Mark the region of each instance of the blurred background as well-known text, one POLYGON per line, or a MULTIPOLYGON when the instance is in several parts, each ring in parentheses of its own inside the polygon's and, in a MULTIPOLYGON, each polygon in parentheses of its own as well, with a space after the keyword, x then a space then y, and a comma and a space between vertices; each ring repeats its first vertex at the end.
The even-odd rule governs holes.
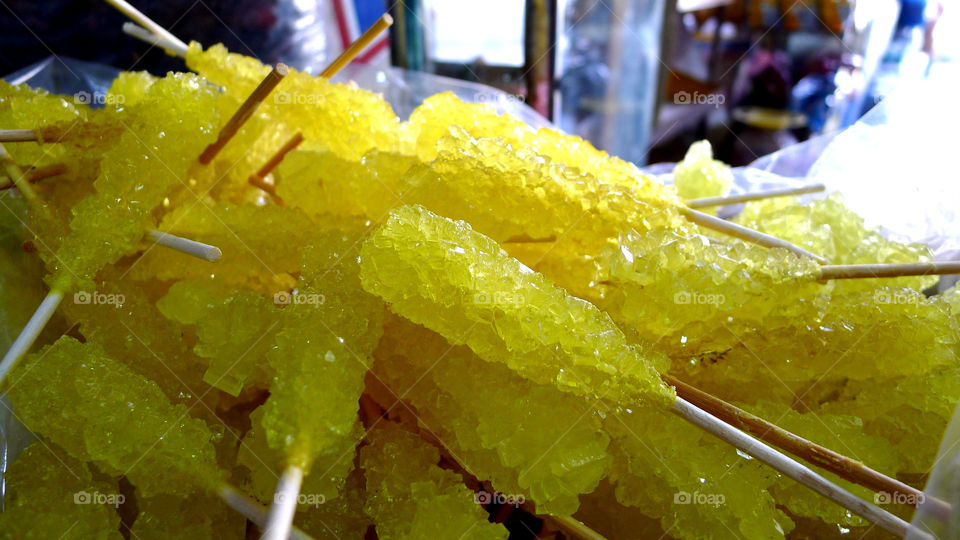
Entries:
MULTIPOLYGON (((847 127, 898 86, 929 77, 960 82, 960 5, 946 0, 490 0, 479 2, 456 0, 135 0, 132 4, 185 41, 195 40, 207 46, 223 42, 230 50, 317 72, 386 10, 394 16, 396 24, 360 56, 360 62, 432 73, 494 86, 523 102, 562 129, 590 140, 598 147, 640 165, 680 159, 692 141, 709 138, 718 158, 739 166, 791 144, 847 127)), ((17 72, 44 60, 69 62, 69 58, 159 74, 184 69, 182 61, 122 33, 125 17, 101 0, 61 2, 2 0, 0 12, 0 75, 17 72)))

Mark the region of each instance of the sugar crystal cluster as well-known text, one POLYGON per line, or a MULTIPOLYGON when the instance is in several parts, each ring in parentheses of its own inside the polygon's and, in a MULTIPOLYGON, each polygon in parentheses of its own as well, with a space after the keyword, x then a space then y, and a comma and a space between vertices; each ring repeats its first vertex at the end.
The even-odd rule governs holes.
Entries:
MULTIPOLYGON (((479 503, 492 492, 530 513, 576 518, 610 538, 796 538, 874 534, 863 520, 668 413, 676 393, 660 377, 666 373, 887 474, 920 486, 960 394, 960 292, 925 296, 931 277, 822 281, 816 262, 707 231, 685 219, 684 201, 726 193, 732 174, 703 141, 693 144, 668 185, 577 137, 539 128, 444 92, 428 98, 403 122, 376 93, 291 70, 209 164, 197 158, 272 68, 218 45, 205 49, 192 42, 185 61, 194 74, 121 73, 95 110, 82 99, 0 83, 0 129, 35 129, 40 141, 5 144, 13 162, 29 173, 53 165, 60 172, 33 184, 37 197, 26 200, 14 189, 0 195, 0 314, 8 347, 50 287, 65 298, 33 349, 2 384, 14 413, 38 439, 9 463, 0 529, 2 538, 242 538, 257 530, 216 496, 226 482, 263 505, 271 505, 279 476, 290 466, 304 471, 294 524, 315 538, 505 538, 510 532, 479 503), (153 229, 220 247, 216 265, 149 241, 153 229), (304 140, 258 183, 249 181, 296 133, 304 140), (115 505, 73 503, 77 493, 108 497, 115 505)), ((927 261, 931 251, 885 238, 834 195, 807 203, 791 198, 750 203, 734 221, 782 238, 841 264, 927 261)), ((870 501, 872 493, 830 477, 870 501)))

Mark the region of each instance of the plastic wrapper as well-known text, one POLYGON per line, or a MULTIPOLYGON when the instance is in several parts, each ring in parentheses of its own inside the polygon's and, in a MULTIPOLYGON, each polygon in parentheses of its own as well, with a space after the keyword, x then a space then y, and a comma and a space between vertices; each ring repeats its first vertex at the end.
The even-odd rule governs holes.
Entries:
MULTIPOLYGON (((850 127, 840 132, 819 136, 762 157, 745 167, 734 168, 735 182, 730 194, 819 183, 826 185, 827 193, 840 192, 847 206, 864 218, 866 227, 879 227, 884 235, 899 242, 921 242, 929 244, 937 260, 960 260, 960 217, 956 203, 960 198, 960 184, 950 159, 956 151, 956 137, 944 130, 960 124, 960 108, 945 106, 942 98, 946 89, 940 80, 929 79, 899 88, 850 127)), ((645 169, 669 183, 673 164, 656 164, 645 169)), ((733 205, 720 214, 725 217, 738 213, 741 207, 733 205)), ((820 193, 805 198, 826 196, 820 193)))

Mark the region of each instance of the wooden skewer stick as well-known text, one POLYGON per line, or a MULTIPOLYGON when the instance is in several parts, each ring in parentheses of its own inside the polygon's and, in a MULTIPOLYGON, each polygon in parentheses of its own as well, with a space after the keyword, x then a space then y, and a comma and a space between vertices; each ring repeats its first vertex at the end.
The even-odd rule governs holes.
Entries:
POLYGON ((283 206, 284 204, 283 200, 276 193, 275 186, 265 182, 265 178, 280 164, 287 154, 296 148, 303 140, 302 133, 298 132, 289 140, 256 172, 248 178, 248 183, 268 193, 276 204, 283 206))
POLYGON ((899 496, 893 500, 909 500, 915 508, 919 503, 931 504, 938 515, 949 515, 951 510, 947 503, 927 496, 922 492, 900 481, 885 475, 843 455, 798 436, 718 398, 689 385, 667 374, 661 374, 662 379, 676 388, 677 395, 725 422, 806 461, 830 471, 847 480, 875 491, 899 496))
POLYGON ((285 204, 283 200, 276 193, 275 186, 266 182, 265 180, 254 175, 251 175, 248 179, 249 184, 265 192, 273 201, 273 202, 279 206, 284 206, 285 204))
POLYGON ((37 195, 30 183, 26 180, 25 175, 6 150, 4 146, 0 143, 0 163, 13 183, 20 191, 24 198, 31 202, 38 200, 37 195))
MULTIPOLYGON (((760 441, 751 437, 736 427, 725 422, 679 396, 674 402, 671 411, 686 420, 726 442, 845 508, 903 538, 908 531, 917 539, 934 540, 929 535, 915 528, 895 515, 861 499, 802 464, 781 453, 760 441)), ((573 524, 562 518, 554 518, 554 521, 562 526, 573 524)))
POLYGON ((355 41, 334 60, 319 76, 329 79, 331 78, 350 62, 382 32, 393 24, 393 18, 388 14, 384 14, 355 41))
POLYGON ((268 175, 280 164, 287 154, 301 144, 304 139, 301 133, 297 132, 292 138, 285 143, 281 147, 254 175, 262 179, 268 175))
POLYGON ((180 48, 186 51, 188 45, 138 10, 125 0, 105 0, 110 4, 123 13, 142 27, 180 48))
POLYGON ((811 258, 821 264, 827 264, 827 260, 787 241, 725 220, 690 208, 681 207, 680 211, 687 219, 699 225, 740 239, 745 241, 772 248, 784 248, 798 255, 811 258))
POLYGON ((251 175, 248 179, 249 184, 267 193, 276 205, 281 206, 285 205, 284 201, 276 193, 275 186, 266 182, 265 180, 254 175, 251 175))
POLYGON ((813 193, 825 191, 826 187, 823 183, 809 185, 793 188, 784 188, 753 192, 734 195, 693 199, 686 201, 686 206, 693 209, 729 205, 758 200, 779 197, 790 196, 813 193))
MULTIPOLYGON (((24 172, 24 176, 26 181, 31 184, 43 179, 61 174, 66 171, 66 165, 57 163, 47 166, 31 169, 24 172)), ((4 190, 12 188, 15 184, 8 175, 7 177, 0 177, 0 190, 4 190)))
MULTIPOLYGON (((266 528, 268 512, 266 508, 231 486, 227 484, 222 484, 217 493, 220 498, 230 507, 263 529, 266 528)), ((312 538, 298 528, 292 527, 288 536, 283 537, 292 540, 312 540, 312 538)))
POLYGON ((215 246, 210 245, 156 230, 151 229, 146 232, 145 237, 156 244, 179 251, 210 262, 217 262, 221 257, 222 253, 220 249, 215 246))
POLYGON ((892 263, 884 264, 827 265, 820 267, 820 279, 824 280, 833 279, 877 278, 890 278, 907 276, 943 275, 960 274, 960 261, 946 261, 944 262, 892 263))
POLYGON ((717 418, 678 396, 673 403, 671 411, 675 414, 710 433, 832 501, 903 539, 909 533, 912 538, 933 540, 930 535, 918 529, 891 513, 863 500, 804 465, 717 418))
POLYGON ((207 147, 199 157, 200 164, 208 165, 219 152, 239 130, 255 111, 257 107, 282 80, 289 72, 288 66, 278 63, 241 105, 220 131, 218 139, 207 147))
POLYGON ((185 58, 188 48, 168 40, 163 37, 153 33, 146 29, 130 21, 123 23, 122 29, 124 33, 149 44, 155 46, 162 48, 169 53, 173 55, 185 58))
POLYGON ((289 535, 297 505, 300 488, 304 474, 300 468, 294 465, 289 465, 282 475, 275 490, 274 499, 270 507, 265 524, 262 530, 261 540, 286 540, 289 535))

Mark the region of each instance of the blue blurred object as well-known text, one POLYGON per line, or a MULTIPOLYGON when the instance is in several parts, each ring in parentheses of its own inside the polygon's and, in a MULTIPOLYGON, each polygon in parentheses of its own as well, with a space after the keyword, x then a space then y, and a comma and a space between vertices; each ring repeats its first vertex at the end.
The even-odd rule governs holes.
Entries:
POLYGON ((910 28, 914 28, 924 24, 924 15, 927 4, 927 0, 900 0, 900 14, 897 23, 897 29, 910 28))
POLYGON ((830 115, 833 96, 837 89, 836 78, 837 71, 840 65, 840 59, 833 55, 828 54, 819 56, 809 63, 805 73, 801 76, 792 89, 791 94, 790 110, 804 114, 807 120, 807 128, 813 133, 822 133, 830 115))

